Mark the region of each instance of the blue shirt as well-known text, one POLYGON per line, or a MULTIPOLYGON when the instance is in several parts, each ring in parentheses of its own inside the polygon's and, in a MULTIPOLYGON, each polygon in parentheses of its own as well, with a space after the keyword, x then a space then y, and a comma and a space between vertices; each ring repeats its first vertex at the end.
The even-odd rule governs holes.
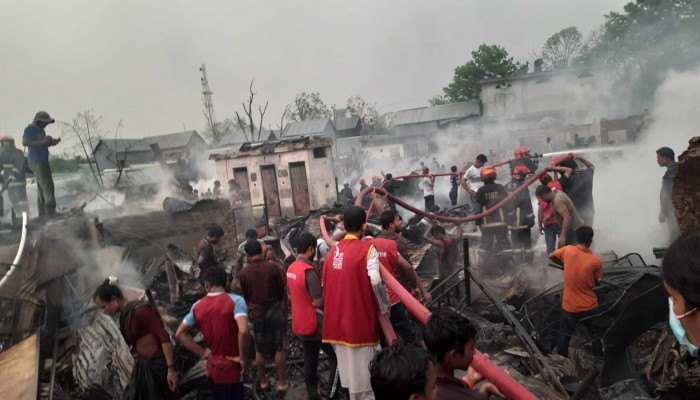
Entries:
MULTIPOLYGON (((247 307, 245 301, 241 296, 234 294, 226 293, 233 301, 235 305, 233 314, 234 318, 242 315, 245 316, 247 315, 247 307)), ((201 301, 200 299, 192 306, 190 311, 185 317, 183 321, 190 326, 196 326, 196 322, 194 316, 194 310, 201 301)))
MULTIPOLYGON (((49 163, 49 153, 48 146, 41 146, 37 147, 33 146, 29 146, 28 156, 28 160, 36 163, 45 164, 49 163)), ((24 131, 23 138, 28 140, 35 141, 43 140, 47 136, 44 129, 40 128, 34 124, 29 124, 24 131)))

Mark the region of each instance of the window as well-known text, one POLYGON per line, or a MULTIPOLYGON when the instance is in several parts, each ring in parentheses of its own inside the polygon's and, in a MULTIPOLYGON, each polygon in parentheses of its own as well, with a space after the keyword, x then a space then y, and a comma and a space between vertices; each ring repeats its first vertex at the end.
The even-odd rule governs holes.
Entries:
POLYGON ((326 156, 326 147, 316 147, 318 148, 314 148, 313 151, 314 158, 325 158, 326 156))

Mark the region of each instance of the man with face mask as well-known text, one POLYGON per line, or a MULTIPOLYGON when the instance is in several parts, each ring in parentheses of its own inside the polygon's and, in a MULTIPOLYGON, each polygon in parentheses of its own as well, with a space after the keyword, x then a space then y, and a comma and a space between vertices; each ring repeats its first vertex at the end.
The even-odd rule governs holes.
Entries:
POLYGON ((699 355, 698 349, 700 345, 700 297, 700 228, 693 228, 682 234, 668 249, 662 265, 665 288, 669 295, 669 323, 672 330, 679 343, 687 347, 691 356, 697 359, 699 355))
POLYGON ((291 300, 292 322, 292 331, 302 340, 304 353, 304 374, 308 399, 319 399, 318 380, 318 366, 319 348, 330 357, 329 376, 330 389, 326 391, 331 399, 335 393, 337 361, 332 345, 321 341, 323 320, 324 299, 320 276, 313 264, 314 257, 316 253, 317 242, 315 237, 308 233, 300 235, 297 251, 297 259, 287 268, 286 277, 291 300))
POLYGON ((23 134, 23 145, 29 147, 28 160, 29 168, 33 171, 37 184, 37 192, 38 212, 39 216, 47 214, 50 215, 55 214, 56 204, 54 193, 54 184, 49 163, 49 152, 48 148, 56 145, 60 142, 60 138, 56 139, 46 135, 45 127, 55 122, 46 111, 41 111, 36 114, 32 123, 28 125, 23 134))
POLYGON ((582 226, 576 232, 578 245, 570 245, 560 248, 549 255, 550 260, 563 267, 564 275, 564 285, 562 299, 562 310, 557 343, 557 354, 567 357, 569 342, 576 329, 577 323, 581 318, 591 315, 593 310, 599 305, 593 288, 601 282, 603 275, 601 259, 590 250, 594 233, 592 227, 582 226))

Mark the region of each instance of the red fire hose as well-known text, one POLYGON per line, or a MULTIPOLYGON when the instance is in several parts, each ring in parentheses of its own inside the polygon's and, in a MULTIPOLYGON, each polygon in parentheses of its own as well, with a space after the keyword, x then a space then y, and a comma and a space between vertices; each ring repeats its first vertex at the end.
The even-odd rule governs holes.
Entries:
MULTIPOLYGON (((367 193, 374 192, 387 197, 388 199, 417 214, 440 221, 447 222, 467 222, 480 219, 490 214, 506 204, 509 200, 522 191, 526 187, 535 182, 541 176, 548 172, 545 168, 541 171, 537 172, 507 197, 493 207, 479 214, 461 218, 447 217, 433 215, 418 209, 402 201, 396 197, 386 192, 383 188, 388 181, 384 181, 379 187, 368 187, 358 194, 355 204, 361 206, 362 200, 367 193)), ((405 175, 392 178, 394 179, 414 178, 459 175, 464 174, 465 171, 454 172, 416 175, 405 175)), ((514 161, 517 159, 511 159, 491 165, 491 167, 497 167, 514 161)), ((375 202, 371 202, 367 212, 368 219, 375 202)))
MULTIPOLYGON (((482 353, 476 350, 471 366, 486 379, 493 384, 510 399, 527 400, 536 400, 538 399, 523 386, 498 367, 487 357, 482 353)), ((424 324, 428 322, 431 312, 424 306, 400 284, 386 268, 382 265, 380 271, 382 278, 385 283, 400 299, 404 305, 424 324)), ((397 337, 387 315, 380 315, 379 318, 380 325, 388 342, 392 343, 397 337)), ((320 216, 320 229, 324 239, 329 240, 330 238, 326 229, 324 216, 320 216)))
POLYGON ((355 204, 361 206, 363 197, 369 193, 374 192, 386 197, 395 203, 419 215, 436 220, 445 222, 460 223, 472 221, 480 219, 494 212, 503 206, 519 193, 526 189, 531 184, 539 180, 539 177, 547 173, 547 170, 541 170, 527 180, 518 188, 505 198, 491 208, 479 214, 459 218, 434 215, 422 210, 416 208, 396 197, 388 193, 384 189, 373 187, 368 187, 358 194, 355 204))

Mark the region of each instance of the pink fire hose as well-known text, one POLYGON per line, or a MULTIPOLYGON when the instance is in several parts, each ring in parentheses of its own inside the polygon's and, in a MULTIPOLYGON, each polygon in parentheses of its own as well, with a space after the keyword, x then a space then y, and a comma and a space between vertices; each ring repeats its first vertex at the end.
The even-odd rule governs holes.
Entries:
POLYGON ((359 193, 356 199, 355 205, 361 206, 363 197, 369 193, 374 192, 380 195, 385 196, 390 200, 406 209, 419 215, 443 222, 462 223, 480 219, 498 210, 523 190, 527 190, 527 187, 538 180, 540 176, 545 175, 548 171, 542 169, 527 180, 518 188, 505 198, 491 208, 481 213, 461 218, 440 216, 431 214, 425 211, 416 208, 396 197, 388 193, 383 189, 375 187, 368 187, 359 193))
MULTIPOLYGON (((492 362, 489 358, 479 351, 476 351, 471 366, 499 389, 504 394, 510 399, 525 400, 536 400, 538 399, 523 386, 512 378, 508 373, 502 370, 492 362)), ((400 299, 404 305, 424 324, 428 322, 431 312, 424 306, 400 284, 386 268, 382 264, 380 271, 382 278, 385 283, 400 299)), ((379 315, 379 322, 387 342, 391 343, 397 339, 396 335, 387 315, 379 315)), ((320 216, 320 229, 324 239, 329 240, 330 238, 326 229, 324 216, 320 216)))
MULTIPOLYGON (((385 180, 379 187, 369 186, 359 193, 355 202, 355 206, 362 206, 362 199, 369 193, 374 192, 382 196, 386 196, 390 200, 408 210, 425 217, 429 217, 437 221, 448 222, 468 222, 480 219, 492 213, 500 208, 527 187, 534 183, 543 175, 549 172, 545 168, 532 176, 516 189, 507 197, 494 206, 482 213, 462 218, 445 217, 437 215, 433 215, 418 209, 408 204, 389 193, 384 190, 385 180)), ((416 175, 403 175, 392 178, 394 179, 421 178, 439 176, 461 175, 466 171, 459 171, 457 172, 442 172, 434 174, 416 175)), ((489 166, 492 167, 498 167, 516 160, 516 158, 500 162, 489 166)), ((374 206, 374 202, 371 202, 367 211, 367 219, 374 206)), ((561 159, 557 164, 566 159, 572 156, 568 156, 561 159)))

